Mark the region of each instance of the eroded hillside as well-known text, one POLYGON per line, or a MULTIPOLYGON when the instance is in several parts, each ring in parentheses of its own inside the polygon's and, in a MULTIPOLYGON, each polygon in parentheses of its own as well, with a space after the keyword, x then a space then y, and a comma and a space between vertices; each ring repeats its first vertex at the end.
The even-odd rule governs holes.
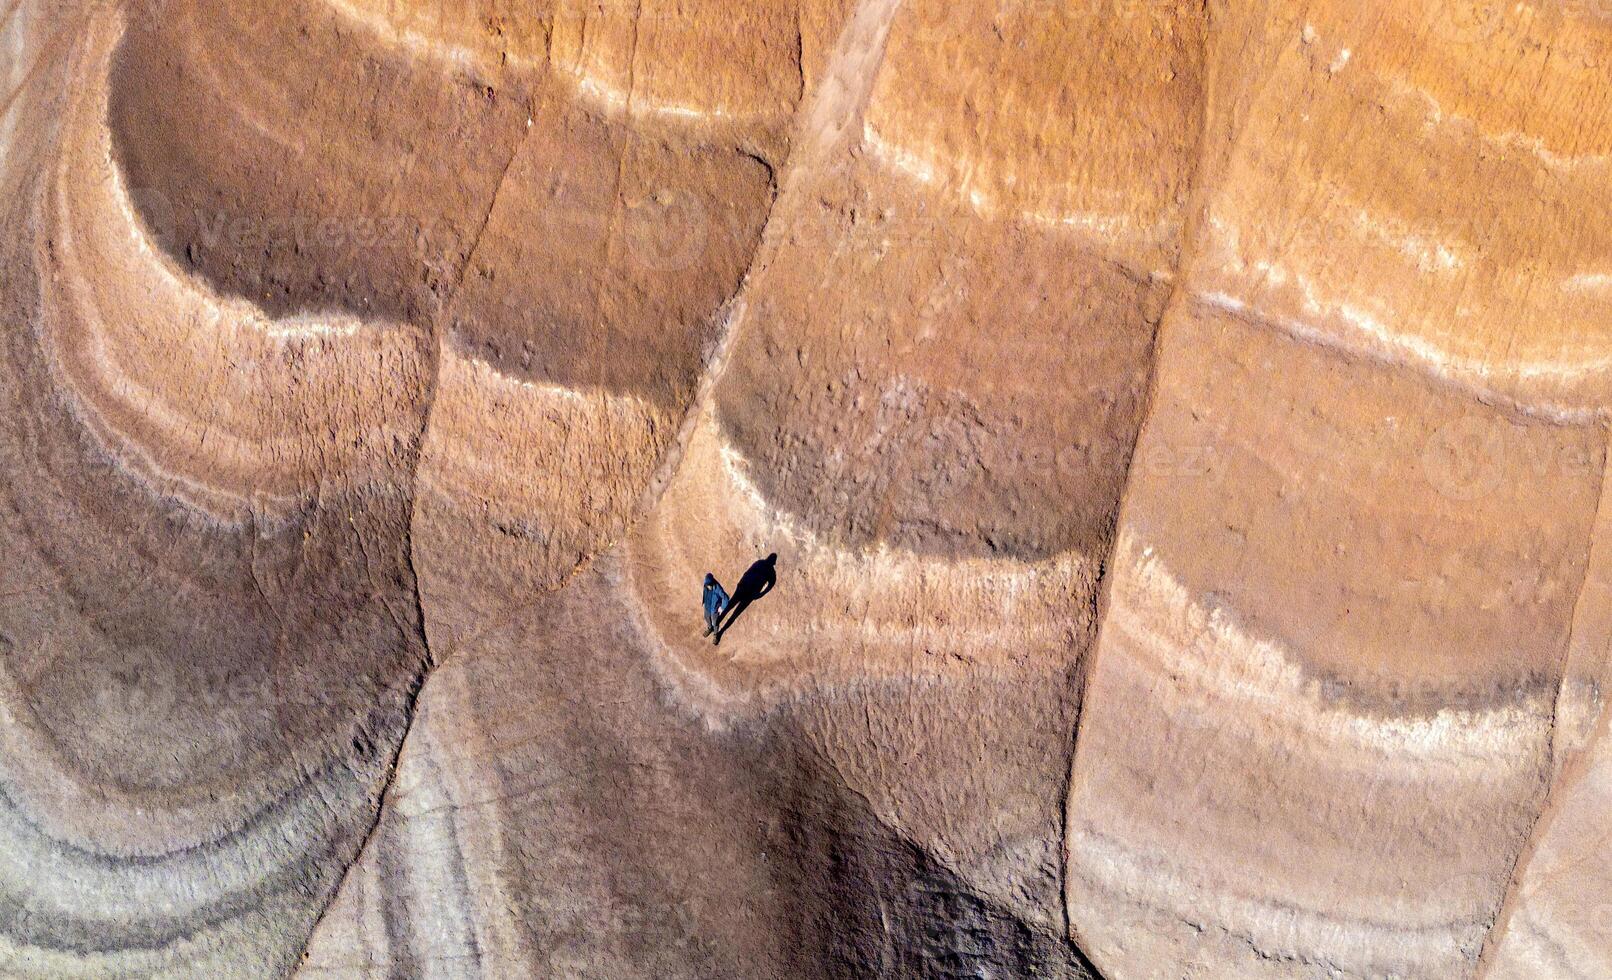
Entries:
POLYGON ((1612 974, 1612 745, 1605 736, 1612 567, 1601 525, 1612 361, 1612 11, 1594 2, 1019 0, 719 0, 436 4, 407 0, 10 0, 0 11, 0 772, 0 972, 23 976, 950 977, 1598 977, 1612 974), (709 642, 695 593, 707 570, 729 584, 771 554, 777 583, 709 642))

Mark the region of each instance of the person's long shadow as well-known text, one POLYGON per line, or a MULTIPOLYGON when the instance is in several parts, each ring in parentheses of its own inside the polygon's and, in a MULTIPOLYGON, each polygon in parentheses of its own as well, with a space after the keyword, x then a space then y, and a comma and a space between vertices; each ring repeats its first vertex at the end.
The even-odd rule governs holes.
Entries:
POLYGON ((722 636, 733 625, 748 606, 771 591, 776 583, 776 570, 777 554, 773 553, 753 563, 740 578, 735 587, 730 604, 723 618, 718 625, 715 642, 719 644, 722 636))

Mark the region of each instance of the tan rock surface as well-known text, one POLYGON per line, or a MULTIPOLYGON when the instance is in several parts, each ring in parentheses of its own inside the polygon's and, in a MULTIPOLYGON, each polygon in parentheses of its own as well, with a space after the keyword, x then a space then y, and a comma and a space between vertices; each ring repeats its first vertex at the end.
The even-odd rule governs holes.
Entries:
POLYGON ((1607 321, 1612 14, 1592 2, 1018 2, 969 6, 925 0, 466 3, 0 0, 0 784, 0 973, 23 976, 954 977, 1597 977, 1612 971, 1612 757, 1608 729, 1607 321), (694 593, 708 569, 729 586, 770 554, 776 583, 708 642, 694 593))

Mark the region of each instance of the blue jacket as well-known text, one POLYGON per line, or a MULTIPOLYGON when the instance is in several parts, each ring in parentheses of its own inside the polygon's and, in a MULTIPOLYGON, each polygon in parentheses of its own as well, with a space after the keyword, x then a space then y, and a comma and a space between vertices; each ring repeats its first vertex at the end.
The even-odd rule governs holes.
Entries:
POLYGON ((705 615, 709 618, 719 615, 726 609, 729 601, 728 594, 721 585, 713 580, 708 580, 704 585, 703 600, 705 615))

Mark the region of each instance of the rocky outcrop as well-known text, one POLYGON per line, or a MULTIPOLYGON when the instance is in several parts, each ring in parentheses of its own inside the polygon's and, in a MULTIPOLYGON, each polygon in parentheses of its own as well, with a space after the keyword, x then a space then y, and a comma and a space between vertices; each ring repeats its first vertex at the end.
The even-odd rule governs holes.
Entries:
POLYGON ((931 0, 573 4, 18 0, 0 9, 0 460, 0 963, 7 975, 765 977, 1594 977, 1609 969, 1607 664, 1605 218, 1612 20, 1588 3, 948 3, 931 0), (708 640, 694 593, 707 570, 732 587, 749 570, 772 585, 708 640))

